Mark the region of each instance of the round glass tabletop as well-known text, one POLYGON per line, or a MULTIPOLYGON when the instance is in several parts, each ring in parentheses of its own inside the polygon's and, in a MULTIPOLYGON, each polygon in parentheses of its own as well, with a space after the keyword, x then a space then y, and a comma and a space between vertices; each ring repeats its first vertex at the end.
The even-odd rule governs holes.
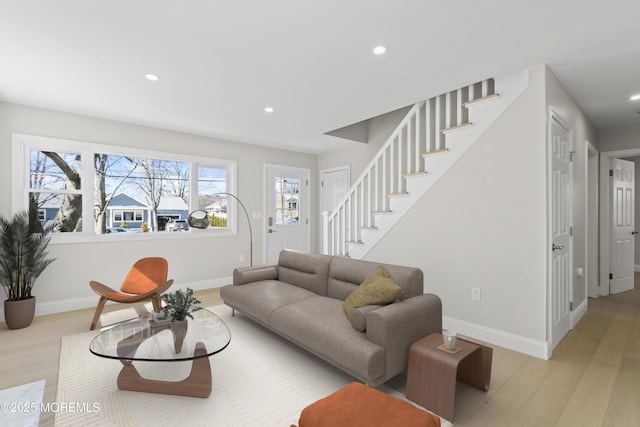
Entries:
POLYGON ((201 309, 192 313, 194 319, 187 319, 186 333, 180 346, 176 345, 176 340, 179 336, 180 322, 174 322, 154 319, 153 313, 149 313, 138 318, 117 325, 100 333, 90 343, 89 350, 95 355, 108 358, 131 361, 184 361, 213 355, 227 347, 231 339, 231 334, 226 324, 214 313, 205 309, 201 309), (204 347, 205 352, 199 352, 195 355, 196 346, 200 348, 204 347))

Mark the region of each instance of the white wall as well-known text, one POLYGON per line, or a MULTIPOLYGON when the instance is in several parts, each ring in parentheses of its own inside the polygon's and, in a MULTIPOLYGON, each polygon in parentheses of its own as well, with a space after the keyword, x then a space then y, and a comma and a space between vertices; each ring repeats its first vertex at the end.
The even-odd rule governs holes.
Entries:
POLYGON ((603 152, 614 151, 627 149, 640 148, 640 125, 636 126, 622 127, 615 128, 603 129, 600 132, 600 151, 603 152))
MULTIPOLYGON (((248 228, 244 217, 238 216, 239 235, 226 237, 172 238, 148 241, 53 244, 50 253, 57 259, 35 283, 34 292, 37 298, 37 315, 77 308, 96 306, 97 298, 89 288, 88 281, 95 280, 118 287, 133 262, 140 257, 154 255, 166 257, 169 262, 169 276, 174 279, 176 287, 204 288, 228 283, 234 267, 248 264, 249 254, 248 228), (246 254, 247 263, 239 263, 240 254, 246 254)), ((0 214, 10 215, 11 173, 11 136, 12 132, 46 136, 174 153, 184 153, 237 161, 237 193, 250 213, 263 211, 263 181, 262 172, 264 163, 282 164, 310 168, 312 176, 317 176, 317 159, 315 155, 278 150, 124 123, 5 103, 0 104, 0 214)), ((254 265, 263 261, 263 222, 253 220, 254 242, 254 265)), ((316 249, 316 197, 311 197, 311 249, 316 249)), ((312 194, 316 193, 317 185, 313 183, 312 194)))
POLYGON ((425 273, 425 291, 441 296, 446 325, 479 338, 491 336, 491 342, 521 340, 521 350, 533 353, 541 351, 546 341, 546 222, 547 210, 546 187, 546 148, 545 67, 540 66, 530 69, 530 86, 525 92, 465 154, 439 182, 369 254, 367 259, 419 266, 425 273), (470 297, 472 287, 481 288, 482 302, 473 302, 470 297))

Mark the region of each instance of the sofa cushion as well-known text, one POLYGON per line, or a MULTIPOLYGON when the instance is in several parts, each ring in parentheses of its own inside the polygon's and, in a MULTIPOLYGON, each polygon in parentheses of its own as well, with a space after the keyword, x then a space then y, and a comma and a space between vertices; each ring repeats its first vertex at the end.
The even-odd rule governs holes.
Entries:
POLYGON ((322 358, 329 360, 341 369, 357 378, 374 380, 382 377, 386 370, 386 354, 384 348, 366 338, 365 334, 355 330, 343 312, 342 301, 326 297, 315 296, 280 308, 275 310, 271 317, 271 324, 273 328, 286 337, 322 358))
POLYGON ((309 253, 290 250, 284 250, 280 253, 277 267, 278 271, 278 280, 306 289, 319 295, 326 296, 330 256, 326 255, 309 253))
POLYGON ((233 285, 241 285, 254 282, 266 280, 277 280, 278 272, 276 266, 273 265, 269 266, 255 266, 236 268, 233 272, 233 285))
POLYGON ((417 268, 352 259, 347 257, 335 256, 330 261, 327 297, 345 300, 366 278, 371 272, 381 265, 385 267, 395 282, 403 289, 403 293, 399 299, 404 299, 423 294, 423 272, 417 268))
POLYGON ((248 314, 266 324, 270 324, 272 312, 276 309, 283 306, 315 296, 315 294, 307 290, 285 283, 275 280, 263 280, 265 281, 254 282, 241 285, 230 285, 222 287, 220 293, 221 297, 225 302, 229 301, 228 305, 248 314))
POLYGON ((390 277, 388 272, 383 266, 379 266, 363 281, 361 285, 350 294, 345 300, 343 306, 345 314, 350 318, 353 309, 373 304, 387 304, 395 301, 402 295, 403 289, 390 277))
POLYGON ((366 317, 368 313, 378 308, 383 307, 383 305, 367 305, 362 307, 356 308, 353 310, 349 319, 353 327, 357 330, 362 332, 366 331, 366 317))

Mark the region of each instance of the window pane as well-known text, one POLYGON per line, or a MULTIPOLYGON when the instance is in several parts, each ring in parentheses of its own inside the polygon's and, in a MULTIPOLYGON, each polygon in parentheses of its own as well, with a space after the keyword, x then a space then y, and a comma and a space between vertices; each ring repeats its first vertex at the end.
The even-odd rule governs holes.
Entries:
POLYGON ((81 156, 77 153, 52 152, 48 151, 30 150, 30 177, 29 181, 31 189, 66 190, 81 190, 81 156))
POLYGON ((275 204, 276 210, 275 215, 276 221, 276 225, 283 225, 298 224, 299 220, 298 205, 298 201, 300 186, 300 179, 296 178, 276 177, 275 180, 275 204))
POLYGON ((196 204, 197 209, 206 211, 210 219, 210 227, 219 228, 227 228, 227 224, 228 196, 220 193, 227 193, 227 168, 222 168, 208 167, 198 166, 198 192, 196 204))
POLYGON ((51 225, 53 233, 70 232, 82 232, 82 196, 78 194, 68 194, 37 192, 31 192, 30 197, 32 205, 38 209, 38 215, 44 225, 51 225))
POLYGON ((114 154, 97 153, 95 157, 95 175, 96 233, 102 228, 119 227, 121 222, 126 222, 127 226, 133 230, 144 228, 149 231, 163 231, 168 217, 186 218, 189 212, 188 197, 190 164, 186 162, 129 156, 114 154))

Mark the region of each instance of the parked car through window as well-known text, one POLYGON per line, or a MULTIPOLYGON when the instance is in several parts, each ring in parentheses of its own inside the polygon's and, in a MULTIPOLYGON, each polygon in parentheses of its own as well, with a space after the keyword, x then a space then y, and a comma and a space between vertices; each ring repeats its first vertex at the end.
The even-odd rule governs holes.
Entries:
POLYGON ((187 231, 189 230, 189 226, 187 220, 183 219, 172 219, 167 222, 165 229, 167 232, 182 231, 187 231))

